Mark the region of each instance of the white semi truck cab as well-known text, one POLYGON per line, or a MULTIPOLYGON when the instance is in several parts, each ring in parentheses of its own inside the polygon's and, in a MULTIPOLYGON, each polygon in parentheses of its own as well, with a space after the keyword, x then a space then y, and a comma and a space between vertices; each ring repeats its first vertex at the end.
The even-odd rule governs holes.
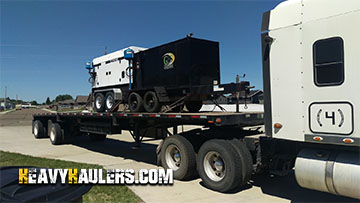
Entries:
POLYGON ((359 49, 360 43, 360 0, 290 0, 282 3, 270 11, 263 14, 262 28, 263 71, 266 136, 273 138, 315 144, 301 150, 296 160, 295 171, 297 181, 302 187, 324 191, 351 197, 360 198, 360 177, 359 156, 360 134, 360 85, 359 81, 360 71, 359 49))

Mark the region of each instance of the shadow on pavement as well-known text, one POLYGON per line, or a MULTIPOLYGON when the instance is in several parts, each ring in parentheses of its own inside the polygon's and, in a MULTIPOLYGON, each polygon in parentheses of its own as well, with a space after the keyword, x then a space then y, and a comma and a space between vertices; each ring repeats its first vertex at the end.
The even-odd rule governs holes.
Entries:
POLYGON ((98 142, 89 140, 87 136, 80 136, 70 140, 68 144, 74 145, 80 147, 96 152, 113 156, 117 157, 121 157, 125 159, 129 159, 154 165, 156 165, 156 149, 157 145, 145 143, 142 143, 140 148, 136 149, 132 148, 136 145, 132 142, 127 142, 110 138, 108 138, 103 141, 98 142))
MULTIPOLYGON (((250 183, 237 188, 224 194, 233 194, 247 190, 253 187, 260 187, 262 192, 263 193, 272 196, 287 199, 293 202, 359 202, 358 200, 334 195, 328 193, 307 189, 301 187, 297 184, 293 171, 289 175, 281 177, 277 176, 272 177, 268 174, 261 174, 253 175, 252 179, 248 182, 250 183)), ((202 181, 199 184, 202 186, 207 188, 202 181)))
MULTIPOLYGON (((246 184, 240 187, 238 187, 232 190, 227 192, 223 192, 222 194, 235 194, 244 190, 251 189, 252 187, 252 185, 250 184, 246 184)), ((204 187, 210 190, 212 190, 206 186, 203 182, 204 181, 200 181, 199 184, 204 187)))

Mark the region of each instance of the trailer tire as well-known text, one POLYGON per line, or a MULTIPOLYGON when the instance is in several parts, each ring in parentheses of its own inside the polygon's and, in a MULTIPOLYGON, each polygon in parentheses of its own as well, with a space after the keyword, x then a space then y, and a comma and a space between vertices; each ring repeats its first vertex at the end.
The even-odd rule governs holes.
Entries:
POLYGON ((129 96, 128 100, 128 104, 131 112, 140 112, 143 108, 143 100, 141 96, 137 93, 136 92, 132 92, 129 96))
POLYGON ((202 101, 187 101, 186 100, 185 105, 188 111, 194 113, 199 112, 199 111, 201 108, 203 104, 202 105, 202 101))
POLYGON ((105 98, 103 94, 102 93, 98 93, 96 94, 95 95, 94 103, 94 107, 96 111, 97 112, 104 112, 105 108, 105 98))
POLYGON ((213 190, 221 192, 227 192, 233 189, 238 186, 241 180, 242 172, 242 167, 241 160, 235 148, 229 143, 224 140, 214 139, 206 142, 202 145, 199 151, 197 159, 197 166, 198 172, 205 186, 213 190))
POLYGON ((35 138, 37 139, 46 137, 46 130, 41 121, 37 120, 36 119, 33 123, 33 133, 35 138))
POLYGON ((175 179, 182 180, 187 180, 193 178, 196 174, 196 159, 194 150, 192 145, 187 139, 182 136, 178 135, 174 135, 165 139, 164 143, 163 141, 160 157, 162 166, 167 169, 172 169, 174 173, 173 174, 175 179))
POLYGON ((58 145, 62 143, 63 139, 63 131, 58 123, 52 123, 50 127, 50 131, 49 134, 50 140, 53 145, 58 145))
POLYGON ((252 157, 249 150, 244 142, 238 139, 235 138, 231 140, 227 140, 227 142, 231 144, 237 151, 241 159, 242 171, 242 176, 241 181, 239 185, 240 186, 244 185, 248 182, 251 177, 253 169, 253 164, 252 157))
POLYGON ((107 135, 105 134, 99 134, 89 133, 89 137, 91 141, 103 141, 105 140, 107 135))
POLYGON ((149 91, 145 93, 144 98, 144 107, 146 111, 150 113, 159 112, 161 106, 159 101, 155 92, 151 91, 149 91))
MULTIPOLYGON (((105 105, 105 109, 106 111, 110 111, 116 104, 114 97, 114 93, 112 92, 107 92, 105 96, 105 100, 104 98, 105 102, 104 101, 105 105)), ((113 109, 113 111, 117 111, 118 107, 117 105, 117 108, 113 109)))

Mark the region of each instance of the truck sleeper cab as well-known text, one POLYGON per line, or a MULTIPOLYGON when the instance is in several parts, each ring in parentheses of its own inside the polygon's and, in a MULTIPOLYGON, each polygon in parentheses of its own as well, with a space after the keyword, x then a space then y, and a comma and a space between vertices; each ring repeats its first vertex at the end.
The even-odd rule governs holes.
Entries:
POLYGON ((315 143, 318 148, 324 147, 324 150, 302 149, 299 153, 295 166, 296 179, 301 186, 312 189, 358 198, 360 193, 358 184, 360 180, 359 154, 358 153, 360 137, 360 96, 354 92, 359 92, 360 61, 358 52, 360 43, 359 39, 360 29, 352 23, 360 22, 360 1, 354 0, 345 1, 307 0, 290 0, 282 3, 272 10, 264 14, 262 28, 263 68, 265 116, 266 135, 273 138, 309 143, 315 143), (337 149, 339 145, 346 146, 344 151, 337 149))

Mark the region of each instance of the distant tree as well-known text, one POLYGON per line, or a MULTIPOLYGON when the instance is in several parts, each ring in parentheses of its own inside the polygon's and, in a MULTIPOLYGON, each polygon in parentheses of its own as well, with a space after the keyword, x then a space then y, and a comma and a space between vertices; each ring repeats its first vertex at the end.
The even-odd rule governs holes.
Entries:
POLYGON ((34 100, 34 101, 29 102, 32 104, 30 105, 38 105, 37 101, 34 100))
POLYGON ((47 105, 51 104, 50 99, 48 96, 45 103, 47 104, 45 105, 47 105))
POLYGON ((65 95, 58 95, 55 99, 56 102, 63 101, 69 99, 73 99, 73 97, 72 96, 68 94, 63 94, 65 95))

